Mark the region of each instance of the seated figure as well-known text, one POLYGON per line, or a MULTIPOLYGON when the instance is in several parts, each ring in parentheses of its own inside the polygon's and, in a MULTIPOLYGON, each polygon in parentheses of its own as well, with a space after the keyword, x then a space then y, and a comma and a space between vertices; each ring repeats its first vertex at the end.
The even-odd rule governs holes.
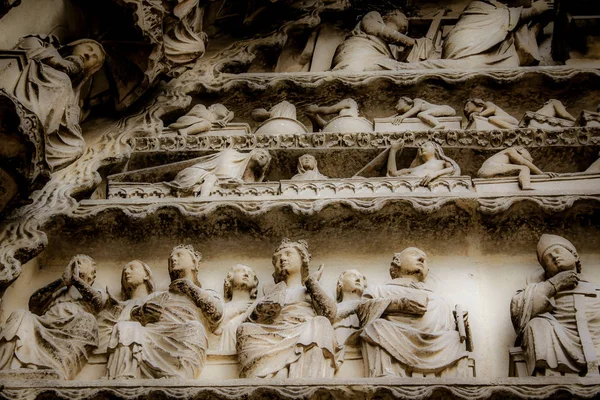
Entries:
POLYGON ((415 374, 434 374, 444 376, 456 376, 464 372, 468 354, 461 339, 452 310, 444 300, 427 288, 425 281, 428 274, 427 257, 424 252, 416 248, 408 248, 393 256, 390 271, 392 281, 382 286, 369 287, 365 291, 359 309, 359 317, 364 328, 361 335, 366 376, 371 377, 409 377, 415 374))
POLYGON ((372 131, 373 127, 371 122, 359 116, 358 105, 352 98, 347 98, 331 106, 322 106, 312 105, 307 108, 306 114, 313 124, 313 132, 319 130, 329 132, 353 132, 372 131), (323 115, 338 114, 331 119, 326 120, 323 115))
POLYGON ((355 269, 345 271, 339 276, 336 287, 337 310, 337 314, 333 325, 338 343, 341 345, 355 345, 359 343, 360 323, 357 313, 359 304, 363 293, 367 286, 367 281, 365 276, 355 269))
POLYGON ((306 242, 302 241, 294 242, 284 239, 273 255, 273 264, 275 268, 273 275, 276 285, 262 298, 258 300, 249 315, 248 321, 239 326, 237 333, 237 348, 240 367, 240 376, 244 378, 333 378, 339 363, 339 349, 331 323, 336 317, 336 304, 323 289, 319 283, 322 267, 313 275, 309 275, 310 256, 306 242))
POLYGON ((533 173, 537 175, 546 175, 550 177, 555 177, 559 175, 551 172, 543 172, 531 162, 533 159, 527 150, 521 146, 517 146, 503 150, 486 160, 478 172, 478 176, 482 178, 491 178, 501 176, 513 176, 517 175, 519 184, 522 190, 532 190, 530 175, 533 173))
POLYGON ((537 258, 543 269, 533 281, 513 296, 511 303, 511 317, 517 336, 516 344, 523 347, 528 375, 540 375, 563 374, 598 376, 598 350, 600 346, 600 286, 583 280, 581 276, 581 262, 578 254, 572 243, 561 236, 545 234, 540 237, 537 247, 537 258))
POLYGON ((442 176, 456 176, 460 175, 460 168, 455 161, 446 156, 439 145, 430 141, 420 144, 417 155, 411 164, 409 168, 401 169, 397 169, 396 162, 396 154, 403 146, 402 142, 395 142, 391 147, 388 157, 387 176, 393 177, 408 176, 423 177, 419 184, 423 186, 427 186, 435 179, 442 176))
POLYGON ((318 169, 317 162, 316 158, 309 154, 303 154, 298 160, 298 165, 297 167, 298 173, 291 178, 291 180, 296 181, 318 180, 329 179, 328 177, 320 173, 318 169))
POLYGON ((447 129, 436 117, 448 117, 455 116, 456 112, 452 107, 445 105, 440 105, 432 104, 420 98, 411 99, 408 97, 401 97, 396 104, 396 110, 398 115, 394 116, 393 125, 399 125, 406 118, 415 117, 419 118, 421 121, 435 129, 447 129))
POLYGON ((259 149, 253 150, 249 153, 241 153, 233 149, 227 149, 220 152, 199 158, 197 163, 179 172, 172 181, 164 183, 171 187, 177 197, 182 197, 192 195, 204 197, 209 196, 215 186, 235 187, 245 183, 261 182, 264 178, 272 157, 267 150, 259 149))
POLYGON ((30 311, 18 310, 11 314, 0 332, 0 369, 11 370, 26 368, 52 370, 62 379, 73 379, 86 363, 90 352, 98 346, 98 324, 94 315, 102 309, 105 300, 102 293, 92 288, 96 275, 96 265, 93 259, 85 255, 76 255, 70 261, 62 277, 36 291, 29 300, 30 311))
POLYGON ((484 118, 492 125, 501 129, 514 129, 518 127, 518 120, 510 115, 492 102, 486 102, 481 99, 473 98, 466 101, 464 108, 464 113, 469 123, 475 122, 474 121, 475 116, 484 118))
POLYGON ((224 285, 224 290, 225 306, 223 319, 214 333, 218 336, 219 340, 215 350, 227 353, 235 353, 236 349, 236 333, 238 326, 248 318, 248 310, 257 297, 259 281, 253 269, 245 265, 237 264, 232 267, 225 278, 224 285))
POLYGON ((25 37, 16 45, 15 50, 24 50, 29 61, 20 74, 16 82, 0 82, 0 86, 6 90, 9 96, 15 98, 26 108, 37 115, 43 127, 45 135, 45 148, 46 160, 51 170, 58 170, 70 164, 83 154, 85 144, 79 123, 84 117, 80 106, 83 102, 86 85, 92 76, 102 67, 105 57, 104 50, 100 44, 90 39, 84 39, 73 42, 65 46, 60 46, 56 37, 31 35, 25 37))
POLYGON ((230 111, 223 105, 218 103, 210 106, 208 108, 202 104, 197 104, 186 114, 178 118, 177 121, 169 125, 169 128, 177 132, 182 135, 194 135, 204 133, 210 131, 215 126, 223 128, 234 119, 234 113, 230 111))
POLYGON ((108 345, 109 353, 109 379, 156 379, 161 378, 184 379, 195 379, 199 377, 205 362, 208 342, 206 330, 212 330, 221 320, 223 313, 223 303, 220 297, 213 291, 201 288, 197 276, 201 255, 189 245, 180 245, 173 248, 169 257, 168 268, 171 282, 168 290, 151 296, 142 304, 133 306, 130 313, 130 321, 120 321, 115 325, 108 345))

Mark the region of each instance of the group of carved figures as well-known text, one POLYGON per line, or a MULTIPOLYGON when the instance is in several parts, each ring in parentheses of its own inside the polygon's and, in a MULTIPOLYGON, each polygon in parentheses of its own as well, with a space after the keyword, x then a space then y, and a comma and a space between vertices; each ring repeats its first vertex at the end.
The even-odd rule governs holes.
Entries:
MULTIPOLYGON (((310 255, 306 242, 284 239, 272 256, 274 284, 263 287, 263 295, 258 297, 258 280, 252 268, 239 264, 232 267, 224 282, 224 301, 215 291, 202 288, 197 276, 202 256, 190 244, 173 247, 168 260, 170 284, 166 291, 156 292, 151 269, 143 261, 135 260, 122 267, 122 299, 118 300, 109 293, 93 289, 97 266, 90 256, 77 255, 69 263, 62 277, 34 293, 29 300, 30 311, 18 310, 11 314, 0 332, 0 368, 5 370, 40 369, 52 371, 64 379, 74 379, 93 353, 107 355, 106 376, 110 379, 155 378, 198 378, 205 364, 208 349, 238 355, 240 377, 249 378, 333 378, 344 359, 345 348, 351 344, 362 348, 365 375, 369 377, 412 376, 466 376, 468 356, 472 346, 466 312, 459 306, 454 310, 427 286, 428 265, 426 254, 418 248, 410 247, 394 255, 390 267, 390 282, 380 286, 367 286, 366 277, 356 270, 346 270, 338 278, 335 301, 324 289, 320 281, 323 265, 315 272, 309 272, 310 255)), ((511 303, 511 314, 519 345, 524 349, 529 376, 548 371, 570 374, 598 375, 596 349, 600 343, 600 300, 596 295, 600 286, 581 280, 581 263, 575 247, 563 237, 544 234, 537 245, 538 260, 543 269, 536 280, 517 292, 511 303)))
MULTIPOLYGON (((375 120, 375 129, 372 122, 360 116, 357 102, 349 97, 330 106, 312 105, 306 108, 305 113, 312 123, 313 131, 340 132, 368 132, 377 129, 378 120, 388 122, 395 126, 400 125, 409 118, 416 118, 427 129, 460 129, 460 118, 450 126, 444 123, 440 118, 457 116, 456 110, 450 106, 434 104, 420 98, 401 97, 395 107, 397 114, 388 118, 375 120)), ((165 133, 174 132, 183 135, 194 135, 207 133, 227 127, 234 117, 234 113, 221 104, 217 103, 207 107, 202 104, 197 104, 187 113, 169 125, 165 133)), ((477 98, 467 99, 464 108, 465 122, 463 129, 487 130, 500 129, 515 129, 519 127, 519 121, 494 103, 477 98), (476 124, 476 120, 485 121, 484 125, 476 124)), ((305 133, 309 131, 297 118, 296 106, 284 100, 267 110, 262 108, 253 110, 252 118, 263 123, 255 130, 256 134, 284 134, 305 133)), ((554 126, 561 127, 575 126, 576 119, 559 100, 553 99, 545 103, 542 108, 534 112, 528 112, 539 125, 551 119, 554 126)), ((600 113, 586 111, 589 120, 600 121, 600 113)), ((527 127, 528 121, 521 124, 521 127, 527 127)), ((588 123, 586 119, 582 119, 582 123, 588 123)), ((404 130, 416 129, 412 126, 404 130)))

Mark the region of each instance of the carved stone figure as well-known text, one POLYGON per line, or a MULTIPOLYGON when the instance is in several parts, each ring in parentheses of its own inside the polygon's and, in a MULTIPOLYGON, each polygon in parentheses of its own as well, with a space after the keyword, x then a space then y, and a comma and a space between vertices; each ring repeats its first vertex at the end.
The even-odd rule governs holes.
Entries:
POLYGON ((219 342, 215 350, 228 353, 235 353, 236 349, 236 333, 238 326, 248 318, 248 311, 253 302, 257 297, 259 281, 254 270, 246 265, 238 264, 231 268, 226 277, 224 283, 224 297, 226 302, 225 306, 223 319, 219 327, 215 330, 215 334, 219 336, 219 342))
POLYGON ((359 306, 359 317, 364 327, 361 335, 366 374, 370 377, 412 376, 416 373, 427 374, 433 373, 448 376, 456 375, 463 371, 462 364, 466 363, 467 353, 457 330, 457 323, 449 306, 443 299, 427 288, 425 281, 428 274, 427 255, 418 248, 408 248, 393 256, 390 271, 392 281, 382 286, 370 287, 365 290, 363 300, 359 306))
POLYGON ((73 379, 80 371, 87 361, 88 355, 98 344, 98 325, 94 316, 104 305, 104 295, 92 288, 96 275, 96 265, 93 259, 85 255, 76 255, 70 261, 62 277, 36 291, 29 300, 29 311, 17 310, 11 314, 0 332, 0 369, 18 370, 23 368, 53 370, 61 379, 73 379))
POLYGON ((550 177, 555 177, 559 175, 551 172, 543 172, 532 163, 533 159, 528 151, 524 148, 520 146, 516 146, 503 150, 486 160, 477 173, 480 178, 491 178, 501 176, 513 176, 517 175, 519 184, 522 190, 532 190, 531 181, 530 177, 532 173, 539 175, 546 175, 550 177))
POLYGON ((598 156, 599 158, 590 165, 584 172, 585 173, 600 173, 600 152, 598 156))
POLYGON ((517 334, 517 344, 524 348, 528 375, 544 375, 550 372, 594 376, 598 376, 598 349, 600 345, 600 297, 598 297, 599 286, 583 280, 581 276, 581 262, 578 254, 572 243, 561 236, 545 234, 540 237, 537 247, 538 260, 544 271, 524 289, 517 292, 511 302, 511 313, 513 325, 517 334))
POLYGON ((393 125, 399 125, 405 119, 415 116, 434 129, 447 129, 436 117, 446 117, 455 116, 456 112, 452 107, 445 105, 436 105, 419 98, 411 99, 408 97, 401 97, 396 104, 396 110, 398 115, 394 116, 393 125))
POLYGON ((234 113, 230 111, 223 105, 218 103, 207 107, 201 104, 196 105, 185 115, 177 119, 177 121, 169 125, 169 128, 176 131, 182 135, 194 135, 204 133, 209 131, 215 126, 223 128, 234 119, 234 113))
POLYGON ((360 326, 360 322, 357 314, 362 295, 367 286, 367 282, 366 277, 356 270, 353 269, 344 271, 339 277, 336 286, 337 314, 333 325, 338 343, 341 345, 351 344, 355 346, 358 342, 358 337, 360 326))
POLYGON ((241 153, 232 149, 227 149, 217 153, 199 158, 197 163, 179 172, 171 182, 164 182, 173 189, 174 193, 178 198, 191 195, 204 197, 209 196, 215 186, 234 187, 246 183, 261 182, 264 178, 272 157, 267 150, 255 149, 248 153, 241 153))
POLYGON ((320 173, 318 169, 317 162, 316 158, 309 154, 303 154, 298 160, 298 165, 297 167, 298 173, 290 179, 294 181, 318 180, 329 179, 328 177, 320 173))
POLYGON ((8 82, 6 78, 0 80, 0 87, 4 88, 9 95, 14 97, 25 107, 37 115, 45 131, 45 141, 46 161, 52 170, 60 169, 73 162, 82 155, 85 145, 79 123, 83 118, 81 107, 83 91, 90 78, 101 68, 105 57, 104 50, 100 44, 90 39, 84 39, 73 42, 65 46, 60 46, 55 36, 27 36, 16 45, 15 50, 25 51, 29 62, 25 66, 16 80, 8 82))
POLYGON ((576 118, 569 113, 560 100, 552 99, 547 101, 542 108, 534 112, 527 111, 520 125, 526 127, 546 129, 562 129, 566 127, 571 127, 575 125, 576 118))
POLYGON ((239 326, 237 333, 237 346, 241 378, 332 378, 337 368, 339 360, 338 355, 339 350, 331 322, 335 319, 337 307, 335 301, 329 297, 318 282, 322 271, 322 265, 314 275, 309 275, 310 256, 306 242, 302 241, 294 242, 284 239, 273 256, 275 287, 267 292, 264 297, 258 300, 250 314, 249 321, 239 326))
POLYGON ((419 185, 426 186, 430 184, 433 180, 442 176, 460 176, 460 168, 456 162, 445 155, 441 146, 433 142, 428 141, 420 144, 417 155, 411 164, 409 168, 397 169, 396 162, 396 154, 403 146, 403 142, 395 142, 391 147, 388 157, 387 172, 387 176, 395 177, 402 176, 408 176, 423 177, 419 185))
POLYGON ((467 129, 473 127, 477 130, 487 130, 486 127, 480 127, 478 123, 480 119, 490 124, 492 128, 509 129, 514 129, 518 127, 519 121, 503 110, 492 102, 486 102, 481 99, 473 98, 466 101, 464 108, 464 114, 468 121, 467 129))
POLYGON ((582 110, 579 120, 579 126, 594 127, 600 127, 600 106, 599 104, 595 111, 582 110))
POLYGON ((110 379, 151 378, 193 379, 198 378, 204 366, 208 341, 206 332, 207 328, 211 330, 219 323, 223 315, 223 301, 214 291, 202 289, 197 277, 201 255, 189 245, 180 245, 173 248, 169 257, 169 274, 171 281, 168 291, 157 293, 142 304, 133 307, 130 314, 131 320, 119 322, 115 325, 108 347, 110 352, 111 368, 108 372, 110 379))
POLYGON ((364 118, 359 117, 358 104, 352 98, 347 98, 331 106, 322 106, 312 105, 307 108, 306 114, 313 124, 313 130, 316 131, 318 127, 320 131, 327 132, 366 132, 374 130, 371 122, 364 118), (331 114, 337 114, 337 116, 329 120, 324 119, 322 115, 328 115, 331 114))
POLYGON ((282 101, 268 110, 262 108, 254 109, 252 112, 252 118, 257 121, 262 122, 262 124, 256 129, 255 134, 265 134, 269 135, 282 134, 307 133, 308 129, 303 124, 297 120, 296 107, 292 104, 286 101, 282 101))
MULTIPOLYGON (((109 354, 107 365, 107 375, 110 379, 115 377, 115 372, 121 367, 118 362, 126 362, 129 360, 120 360, 115 357, 115 349, 120 345, 131 346, 135 355, 140 354, 143 343, 142 337, 144 333, 144 327, 137 321, 131 320, 131 312, 134 307, 142 305, 155 296, 155 285, 150 268, 147 264, 139 260, 133 260, 125 265, 122 270, 121 281, 122 302, 109 295, 104 309, 99 313, 97 318, 99 327, 99 345, 94 354, 109 354), (121 326, 117 329, 113 329, 118 322, 121 326), (124 326, 128 326, 125 332, 124 326)), ((127 369, 132 368, 128 365, 127 369)))
POLYGON ((341 70, 354 72, 388 70, 398 69, 401 62, 405 61, 412 47, 416 44, 415 40, 405 35, 408 29, 408 20, 404 14, 398 10, 394 10, 382 17, 378 11, 372 11, 366 14, 348 36, 343 43, 338 46, 332 64, 333 70, 341 70))

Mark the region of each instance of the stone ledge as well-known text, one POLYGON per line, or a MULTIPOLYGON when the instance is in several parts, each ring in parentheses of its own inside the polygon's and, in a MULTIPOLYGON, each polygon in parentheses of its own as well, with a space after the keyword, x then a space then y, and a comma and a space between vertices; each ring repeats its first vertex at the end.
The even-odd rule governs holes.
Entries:
POLYGON ((444 398, 465 399, 531 399, 549 398, 588 399, 600 396, 600 383, 599 379, 581 378, 552 377, 548 378, 456 379, 430 378, 388 378, 341 380, 276 380, 242 379, 217 382, 200 380, 194 381, 148 380, 79 382, 75 381, 6 381, 0 393, 0 398, 11 400, 32 400, 46 398, 57 398, 73 400, 86 399, 223 399, 243 398, 248 399, 315 399, 320 398, 351 399, 410 399, 419 400, 444 398))

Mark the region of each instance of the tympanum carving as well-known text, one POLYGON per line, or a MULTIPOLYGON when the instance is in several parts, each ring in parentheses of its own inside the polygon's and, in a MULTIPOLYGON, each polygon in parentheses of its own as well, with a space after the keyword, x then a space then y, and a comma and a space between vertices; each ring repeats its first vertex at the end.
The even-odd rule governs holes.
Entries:
POLYGON ((234 113, 230 111, 223 105, 218 103, 207 107, 202 104, 197 104, 188 112, 184 115, 180 117, 173 123, 168 126, 168 128, 182 135, 196 135, 208 132, 215 127, 225 128, 234 117, 234 113))
POLYGON ((368 120, 359 116, 358 104, 350 97, 330 106, 322 106, 312 105, 307 108, 306 113, 313 125, 313 131, 336 132, 368 132, 373 130, 373 124, 368 120), (323 117, 330 114, 337 114, 336 116, 328 120, 323 117))
POLYGON ((474 129, 480 131, 500 128, 501 129, 517 129, 519 121, 494 103, 477 98, 473 98, 466 101, 464 108, 464 114, 468 121, 467 124, 466 129, 474 129))

